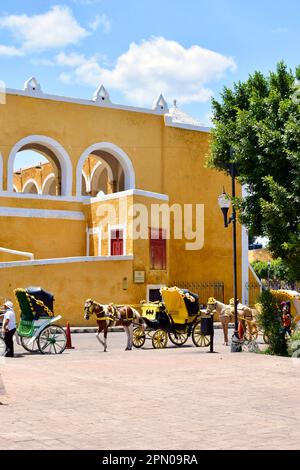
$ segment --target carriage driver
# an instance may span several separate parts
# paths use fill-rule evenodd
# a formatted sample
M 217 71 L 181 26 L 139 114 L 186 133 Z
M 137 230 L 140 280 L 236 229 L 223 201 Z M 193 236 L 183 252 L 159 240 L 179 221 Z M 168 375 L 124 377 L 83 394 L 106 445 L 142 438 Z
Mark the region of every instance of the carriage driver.
M 6 347 L 5 357 L 14 357 L 14 350 L 13 337 L 16 331 L 16 320 L 15 313 L 13 307 L 13 303 L 8 300 L 4 303 L 3 307 L 4 313 L 3 315 L 2 332 L 4 335 L 4 339 Z

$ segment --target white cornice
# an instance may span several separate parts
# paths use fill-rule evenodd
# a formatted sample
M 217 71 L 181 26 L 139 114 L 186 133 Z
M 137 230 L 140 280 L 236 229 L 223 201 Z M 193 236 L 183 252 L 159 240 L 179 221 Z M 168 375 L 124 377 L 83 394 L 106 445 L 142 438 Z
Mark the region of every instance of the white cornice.
M 0 207 L 0 217 L 10 217 L 29 218 L 54 219 L 58 219 L 73 220 L 80 221 L 85 220 L 85 216 L 83 212 L 77 211 L 52 210 L 44 209 L 19 208 L 9 207 Z
M 133 196 L 139 196 L 156 199 L 163 201 L 169 201 L 169 196 L 164 194 L 135 189 L 131 190 L 129 190 L 121 192 L 110 194 L 92 198 L 86 198 L 83 203 L 86 205 L 97 203 L 104 201 L 119 199 L 126 197 Z
M 182 123 L 175 121 L 173 121 L 172 116 L 171 114 L 164 114 L 164 119 L 166 127 L 171 127 L 194 131 L 210 133 L 212 128 L 211 127 L 199 126 L 190 124 Z
M 6 89 L 6 94 L 28 97 L 38 99 L 63 102 L 76 104 L 96 107 L 99 108 L 104 108 L 135 112 L 156 115 L 160 115 L 157 111 L 146 108 L 141 108 L 122 105 L 118 105 L 106 102 L 100 104 L 92 100 L 87 100 L 68 97 L 63 96 L 53 95 L 43 93 L 36 96 L 29 95 L 26 91 L 11 89 Z
M 33 200 L 34 200 L 62 202 L 82 202 L 90 198 L 86 196 L 81 196 L 77 197 L 73 196 L 57 196 L 37 194 L 22 193 L 18 192 L 6 191 L 0 191 L 0 198 L 28 199 Z
M 86 263 L 97 262 L 122 261 L 131 261 L 135 258 L 131 255 L 126 256 L 118 256 L 96 257 L 78 257 L 49 259 L 45 259 L 24 261 L 0 262 L 0 269 L 4 269 L 18 267 L 40 266 L 49 265 L 69 264 L 76 263 L 81 263 L 88 262 Z

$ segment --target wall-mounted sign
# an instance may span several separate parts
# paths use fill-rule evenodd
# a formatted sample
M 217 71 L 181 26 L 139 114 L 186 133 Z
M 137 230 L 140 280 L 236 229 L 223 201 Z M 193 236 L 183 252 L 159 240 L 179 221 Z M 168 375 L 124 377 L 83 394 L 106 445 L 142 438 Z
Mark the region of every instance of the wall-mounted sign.
M 137 284 L 144 284 L 145 282 L 145 271 L 134 271 L 134 282 Z

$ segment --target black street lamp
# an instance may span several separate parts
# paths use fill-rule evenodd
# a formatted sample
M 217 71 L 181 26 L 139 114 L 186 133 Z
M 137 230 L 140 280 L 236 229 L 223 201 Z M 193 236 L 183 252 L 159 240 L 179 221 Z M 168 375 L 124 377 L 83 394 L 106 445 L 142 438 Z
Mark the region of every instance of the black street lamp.
M 228 196 L 223 189 L 223 194 L 219 196 L 218 201 L 220 207 L 224 216 L 224 223 L 226 229 L 232 223 L 233 228 L 233 276 L 234 298 L 234 311 L 235 329 L 234 334 L 232 338 L 231 348 L 231 352 L 241 352 L 242 348 L 238 332 L 238 308 L 237 285 L 237 220 L 235 204 L 234 199 L 236 195 L 235 188 L 235 181 L 237 174 L 236 168 L 236 164 L 232 162 L 229 167 L 232 181 L 232 197 L 233 201 L 232 208 L 232 215 L 228 219 L 228 214 L 231 204 L 231 202 Z M 233 151 L 231 148 L 231 157 L 233 157 Z

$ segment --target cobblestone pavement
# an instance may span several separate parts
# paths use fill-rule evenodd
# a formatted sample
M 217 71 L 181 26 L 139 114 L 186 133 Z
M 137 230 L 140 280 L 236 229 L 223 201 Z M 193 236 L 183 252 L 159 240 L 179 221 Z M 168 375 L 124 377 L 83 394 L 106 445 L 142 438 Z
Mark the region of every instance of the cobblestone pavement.
M 109 335 L 109 353 L 103 354 L 93 334 L 72 335 L 76 349 L 59 356 L 46 356 L 22 354 L 19 348 L 17 358 L 0 361 L 0 372 L 6 391 L 6 396 L 0 396 L 0 401 L 8 406 L 0 406 L 1 424 L 0 449 L 223 449 L 298 449 L 300 445 L 300 360 L 297 366 L 291 359 L 271 357 L 248 353 L 234 354 L 221 345 L 221 331 L 216 333 L 216 349 L 220 354 L 207 354 L 207 350 L 196 349 L 190 344 L 182 349 L 154 350 L 150 348 L 125 352 L 125 334 L 113 333 Z

